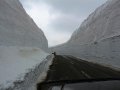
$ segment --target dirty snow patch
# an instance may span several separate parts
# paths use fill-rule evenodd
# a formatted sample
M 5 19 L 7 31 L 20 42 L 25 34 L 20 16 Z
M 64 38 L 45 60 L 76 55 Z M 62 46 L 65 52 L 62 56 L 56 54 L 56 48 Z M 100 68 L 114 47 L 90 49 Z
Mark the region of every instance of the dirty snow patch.
M 48 54 L 44 52 L 44 51 L 39 48 L 29 47 L 8 47 L 0 46 L 0 87 L 8 87 L 12 85 L 12 83 L 18 79 L 21 80 L 23 79 L 26 72 L 29 72 L 30 69 L 35 68 L 36 65 L 40 64 L 40 62 L 42 62 L 48 55 Z

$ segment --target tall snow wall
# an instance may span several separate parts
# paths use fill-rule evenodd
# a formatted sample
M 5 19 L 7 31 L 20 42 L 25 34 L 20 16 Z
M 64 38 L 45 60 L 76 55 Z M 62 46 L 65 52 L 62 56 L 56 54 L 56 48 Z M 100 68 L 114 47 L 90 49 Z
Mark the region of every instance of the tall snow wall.
M 38 81 L 39 82 L 46 77 L 46 74 L 50 64 L 52 64 L 48 62 L 51 62 L 52 58 L 51 57 L 50 61 L 48 57 L 50 57 L 48 53 L 46 53 L 48 50 L 48 43 L 46 38 L 44 34 L 41 30 L 41 29 L 37 27 L 37 26 L 29 15 L 27 14 L 19 1 L 20 0 L 0 0 L 0 74 L 1 72 L 0 79 L 0 90 L 35 90 L 37 82 Z M 39 81 L 37 80 L 40 79 Z
M 45 37 L 43 32 L 39 29 L 32 19 L 33 18 L 30 18 L 23 8 L 20 2 L 18 1 L 20 0 L 0 0 L 0 46 L 15 46 L 32 47 L 36 47 L 46 50 L 48 48 L 48 44 L 46 43 L 48 43 L 46 37 Z
M 120 69 L 120 0 L 108 0 L 107 2 L 98 8 L 90 15 L 89 16 L 81 25 L 78 30 L 76 30 L 73 34 L 71 38 L 67 43 L 54 47 L 50 48 L 53 50 L 51 51 L 56 51 L 57 53 L 62 54 L 72 55 L 86 60 L 91 61 L 98 63 L 100 63 L 104 65 L 107 65 L 113 67 L 117 69 Z

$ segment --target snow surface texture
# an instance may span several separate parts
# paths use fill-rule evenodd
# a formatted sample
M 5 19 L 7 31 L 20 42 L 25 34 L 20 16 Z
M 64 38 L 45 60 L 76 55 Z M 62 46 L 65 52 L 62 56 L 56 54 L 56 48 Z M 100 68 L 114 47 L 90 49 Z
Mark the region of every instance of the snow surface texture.
M 47 56 L 50 54 L 43 52 L 48 50 L 48 44 L 46 39 L 43 33 L 36 25 L 31 18 L 27 15 L 20 2 L 18 1 L 20 0 L 0 0 L 0 90 L 34 90 L 31 88 L 33 88 L 37 81 L 38 78 L 40 82 L 44 78 L 50 64 L 50 62 L 49 61 L 45 61 Z M 9 89 L 4 89 L 7 88 Z
M 11 88 L 12 87 L 7 88 L 10 90 L 37 90 L 37 84 L 43 81 L 44 81 L 45 77 L 46 78 L 48 70 L 49 70 L 49 66 L 52 64 L 53 56 L 52 55 L 48 55 L 50 56 L 46 56 L 48 57 L 37 66 L 36 67 L 35 69 L 30 69 L 32 70 L 28 73 L 26 75 L 23 81 L 19 82 L 21 81 L 16 81 L 15 83 L 15 87 Z
M 67 43 L 51 48 L 53 50 L 51 51 L 56 51 L 57 53 L 62 54 L 72 55 L 89 61 L 100 63 L 119 69 L 120 69 L 120 0 L 108 0 L 107 2 L 100 7 L 87 18 L 82 24 L 78 30 L 74 32 L 71 38 Z
M 20 2 L 18 1 L 20 0 L 0 0 L 0 47 L 1 45 L 4 46 L 20 46 L 24 47 L 22 46 L 29 47 L 38 47 L 42 49 L 47 50 L 48 46 L 46 38 L 43 33 L 36 25 L 31 18 L 27 15 Z
M 94 12 L 83 22 L 78 30 L 74 32 L 74 33 L 71 38 L 70 43 L 77 43 L 81 45 L 82 44 L 89 44 L 94 42 L 97 41 L 97 42 L 107 38 L 110 38 L 111 37 L 120 35 L 120 29 L 119 31 L 120 27 L 120 0 L 110 0 L 112 1 L 107 0 L 109 1 L 107 2 L 100 7 Z
M 38 76 L 35 76 L 36 75 L 40 75 L 39 73 L 46 70 L 43 68 L 48 68 L 48 66 L 41 65 L 40 63 L 44 60 L 46 59 L 46 57 L 50 54 L 45 53 L 45 52 L 38 48 L 24 47 L 8 47 L 0 46 L 0 88 L 3 87 L 15 86 L 13 85 L 13 81 L 15 85 L 15 82 L 19 81 L 20 82 L 24 80 L 24 78 L 26 75 L 26 73 L 31 74 L 27 76 L 25 79 L 29 78 L 29 81 L 28 80 L 24 81 L 27 82 L 31 84 L 33 84 L 32 81 L 30 78 L 33 78 L 37 79 Z M 33 69 L 39 69 L 37 70 L 41 69 L 41 70 L 40 72 Z M 34 74 L 34 78 L 33 76 L 33 73 Z M 20 90 L 24 90 L 23 89 L 20 89 Z M 29 72 L 30 72 L 32 73 L 27 73 Z M 24 89 L 25 90 L 26 90 L 28 89 Z M 45 62 L 44 64 L 46 64 Z M 49 65 L 48 63 L 47 65 Z M 23 82 L 22 84 L 24 84 Z

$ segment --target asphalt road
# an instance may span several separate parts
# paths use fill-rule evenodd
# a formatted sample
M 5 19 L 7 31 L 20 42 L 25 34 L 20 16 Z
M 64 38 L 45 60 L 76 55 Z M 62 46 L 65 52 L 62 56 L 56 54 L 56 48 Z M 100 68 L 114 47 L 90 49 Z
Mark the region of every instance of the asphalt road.
M 47 77 L 45 81 L 47 82 L 52 81 L 68 80 L 76 80 L 91 79 L 97 79 L 112 78 L 120 78 L 120 72 L 114 70 L 110 68 L 106 67 L 93 63 L 89 62 L 79 59 L 76 58 L 71 56 L 64 56 L 56 55 L 53 61 L 53 63 L 50 67 L 50 71 L 49 69 Z

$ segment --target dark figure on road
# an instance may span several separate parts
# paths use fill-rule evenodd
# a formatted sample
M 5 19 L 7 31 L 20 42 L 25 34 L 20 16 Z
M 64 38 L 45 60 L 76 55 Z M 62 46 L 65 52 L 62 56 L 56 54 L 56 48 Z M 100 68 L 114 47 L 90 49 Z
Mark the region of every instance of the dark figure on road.
M 56 56 L 56 52 L 51 53 L 55 56 Z

